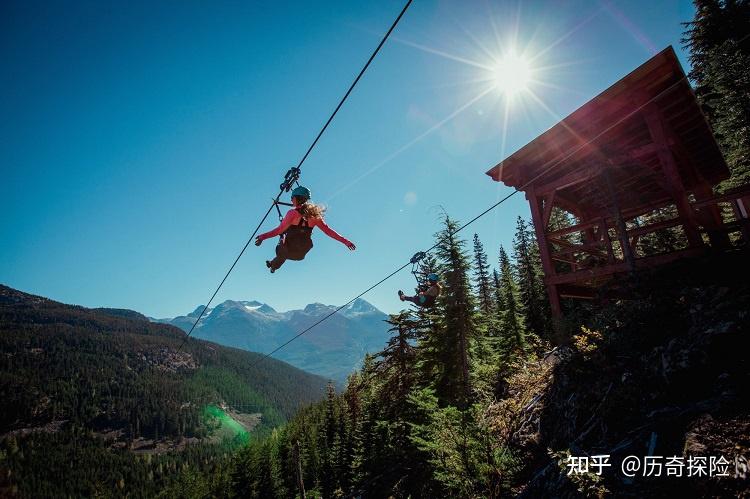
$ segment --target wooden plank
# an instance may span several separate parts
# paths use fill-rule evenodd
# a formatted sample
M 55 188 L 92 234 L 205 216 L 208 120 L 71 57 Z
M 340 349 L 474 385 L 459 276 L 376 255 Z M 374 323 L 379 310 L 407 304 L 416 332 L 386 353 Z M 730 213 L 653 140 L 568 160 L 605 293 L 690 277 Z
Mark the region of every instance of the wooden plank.
M 583 252 L 593 254 L 599 256 L 604 256 L 603 248 L 601 247 L 604 245 L 600 242 L 596 242 L 581 244 L 570 243 L 566 241 L 557 239 L 549 239 L 548 241 L 553 244 L 557 244 L 575 252 Z M 560 254 L 564 252 L 562 252 L 558 251 L 554 253 Z
M 648 204 L 648 205 L 624 211 L 622 215 L 624 220 L 628 221 L 661 208 L 665 208 L 675 203 L 671 197 L 664 197 L 655 202 Z
M 671 219 L 662 221 L 633 229 L 632 229 L 627 232 L 630 237 L 639 237 L 659 230 L 676 226 L 682 224 L 680 218 Z
M 584 299 L 591 300 L 596 298 L 596 291 L 588 287 L 579 286 L 571 285 L 560 285 L 559 288 L 561 297 L 567 298 Z
M 559 274 L 550 278 L 545 278 L 545 283 L 551 285 L 558 285 L 579 282 L 584 282 L 596 277 L 621 273 L 626 273 L 629 269 L 625 261 L 617 264 L 598 267 L 591 269 L 581 270 L 573 273 Z M 644 269 L 662 265 L 679 259 L 695 257 L 705 254 L 705 248 L 690 248 L 678 251 L 658 255 L 639 258 L 636 261 L 636 269 Z
M 567 263 L 573 265 L 578 264 L 577 260 L 567 258 L 556 253 L 551 253 L 551 258 L 556 261 L 561 261 L 559 262 Z
M 568 234 L 582 231 L 586 229 L 594 227 L 600 224 L 600 220 L 596 220 L 574 225 L 566 228 L 560 229 L 547 233 L 547 237 L 551 239 Z
M 589 180 L 595 176 L 595 171 L 588 168 L 586 168 L 568 173 L 557 179 L 551 180 L 544 184 L 534 187 L 538 195 L 546 195 L 553 191 L 569 187 L 576 184 Z
M 584 282 L 592 278 L 601 276 L 627 272 L 630 268 L 626 262 L 622 262 L 614 264 L 598 267 L 591 269 L 582 270 L 572 273 L 554 275 L 549 278 L 545 278 L 545 283 L 551 285 L 556 285 L 579 282 Z

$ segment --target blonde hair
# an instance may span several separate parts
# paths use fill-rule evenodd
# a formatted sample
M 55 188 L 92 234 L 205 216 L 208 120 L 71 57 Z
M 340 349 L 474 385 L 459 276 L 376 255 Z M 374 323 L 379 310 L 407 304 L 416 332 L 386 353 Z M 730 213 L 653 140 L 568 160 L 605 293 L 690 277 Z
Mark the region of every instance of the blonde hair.
M 322 205 L 315 204 L 309 201 L 305 201 L 304 203 L 300 204 L 297 208 L 305 219 L 322 219 L 325 212 L 327 208 Z

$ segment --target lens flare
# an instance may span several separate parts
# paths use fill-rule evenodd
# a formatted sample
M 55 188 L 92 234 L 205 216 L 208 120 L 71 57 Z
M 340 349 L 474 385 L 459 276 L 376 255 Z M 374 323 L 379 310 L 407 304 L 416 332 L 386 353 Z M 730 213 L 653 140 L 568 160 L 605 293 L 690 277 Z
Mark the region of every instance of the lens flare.
M 499 60 L 494 70 L 494 76 L 496 88 L 501 92 L 509 96 L 512 96 L 526 89 L 531 75 L 530 69 L 528 63 L 521 57 L 511 53 L 506 55 Z

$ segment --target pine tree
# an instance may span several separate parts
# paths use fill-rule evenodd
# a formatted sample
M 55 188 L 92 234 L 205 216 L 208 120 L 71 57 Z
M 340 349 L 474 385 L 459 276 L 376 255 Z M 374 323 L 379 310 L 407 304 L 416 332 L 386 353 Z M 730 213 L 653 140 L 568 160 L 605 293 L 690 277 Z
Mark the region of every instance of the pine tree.
M 342 487 L 346 490 L 350 490 L 355 482 L 357 473 L 356 465 L 358 448 L 361 408 L 362 403 L 358 388 L 355 388 L 360 380 L 362 374 L 356 373 L 349 376 L 346 390 L 343 395 L 345 407 L 346 423 L 346 429 L 343 448 L 344 462 L 344 467 L 342 471 Z
M 446 215 L 443 222 L 445 228 L 437 234 L 436 253 L 444 268 L 443 315 L 441 323 L 444 339 L 444 370 L 437 384 L 438 396 L 448 404 L 465 408 L 470 398 L 469 365 L 469 354 L 470 342 L 475 332 L 476 326 L 475 300 L 472 294 L 468 276 L 469 266 L 464 249 L 465 242 L 456 236 L 458 224 Z
M 547 292 L 544 278 L 545 276 L 542 265 L 539 245 L 533 228 L 533 224 L 529 223 L 529 230 L 528 234 L 529 240 L 529 249 L 530 257 L 535 267 L 538 278 L 537 283 L 540 300 L 542 310 L 544 338 L 550 339 L 554 336 L 551 308 Z
M 500 275 L 496 269 L 493 269 L 493 280 L 492 282 L 494 298 L 494 305 L 496 313 L 498 320 L 502 320 L 504 314 L 505 308 L 505 304 L 502 293 L 502 287 L 501 282 Z
M 387 343 L 385 349 L 378 354 L 379 360 L 377 367 L 384 377 L 385 390 L 388 394 L 388 403 L 387 413 L 394 415 L 400 412 L 400 406 L 405 400 L 415 381 L 414 364 L 416 356 L 416 350 L 413 344 L 417 339 L 424 334 L 425 323 L 419 319 L 413 311 L 403 311 L 399 314 L 390 316 L 386 322 L 391 325 L 389 332 L 394 333 Z
M 325 405 L 325 416 L 323 430 L 320 434 L 321 464 L 321 472 L 320 481 L 322 494 L 324 498 L 331 498 L 337 486 L 335 467 L 337 426 L 336 413 L 336 397 L 333 383 L 329 381 L 326 388 L 327 395 Z
M 425 325 L 416 330 L 420 353 L 416 360 L 418 367 L 415 372 L 416 383 L 423 387 L 430 386 L 436 386 L 436 380 L 444 379 L 446 367 L 444 361 L 446 345 L 442 327 L 444 312 L 444 301 L 440 297 L 432 308 L 414 307 L 420 323 Z M 443 270 L 433 254 L 429 254 L 420 262 L 418 274 L 420 277 L 418 285 L 426 284 L 426 274 L 435 273 L 441 276 L 441 280 L 444 281 Z M 443 298 L 446 293 L 442 291 Z
M 544 308 L 543 304 L 544 298 L 540 265 L 534 257 L 532 242 L 532 235 L 527 223 L 519 216 L 517 220 L 516 233 L 514 239 L 514 256 L 518 278 L 518 288 L 522 313 L 527 329 L 540 336 L 547 334 Z
M 697 10 L 694 19 L 684 24 L 686 28 L 682 42 L 690 51 L 691 70 L 689 76 L 696 86 L 696 92 L 732 174 L 730 179 L 721 184 L 721 188 L 725 189 L 750 183 L 750 40 L 748 28 L 750 24 L 750 3 L 746 0 L 693 0 Z
M 474 258 L 473 261 L 473 274 L 476 292 L 479 304 L 479 308 L 483 313 L 485 317 L 489 317 L 493 311 L 492 290 L 489 272 L 490 266 L 488 263 L 487 257 L 482 244 L 477 234 L 474 234 L 473 239 Z
M 519 311 L 517 293 L 517 288 L 510 260 L 502 245 L 500 248 L 500 283 L 502 296 L 505 307 L 502 326 L 503 336 L 510 346 L 515 349 L 520 349 L 524 346 L 523 331 L 523 327 Z

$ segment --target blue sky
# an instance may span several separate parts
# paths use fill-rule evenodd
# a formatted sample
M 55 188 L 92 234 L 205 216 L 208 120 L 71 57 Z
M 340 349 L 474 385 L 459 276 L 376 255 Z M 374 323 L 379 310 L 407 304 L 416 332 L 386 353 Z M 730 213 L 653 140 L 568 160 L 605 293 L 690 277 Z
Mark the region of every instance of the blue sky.
M 2 2 L 0 9 L 0 201 L 0 283 L 69 303 L 130 308 L 158 318 L 184 314 L 208 299 L 277 191 L 285 170 L 296 164 L 403 4 L 388 0 L 377 2 Z M 312 188 L 314 199 L 329 206 L 328 224 L 358 244 L 356 253 L 317 232 L 314 249 L 304 262 L 290 262 L 272 276 L 263 264 L 273 253 L 273 241 L 248 250 L 216 299 L 259 299 L 282 311 L 314 302 L 342 304 L 408 260 L 415 251 L 431 246 L 442 210 L 464 222 L 511 191 L 483 173 L 670 43 L 687 70 L 688 62 L 680 46 L 681 24 L 694 16 L 690 1 L 432 1 L 416 0 L 303 167 L 302 183 Z M 464 231 L 467 241 L 477 231 L 494 263 L 500 244 L 510 247 L 517 215 L 528 217 L 528 205 L 520 194 Z M 512 47 L 532 61 L 530 90 L 509 101 L 488 83 L 486 66 Z M 386 312 L 399 309 L 395 290 L 414 287 L 406 270 L 364 297 Z M 262 229 L 274 227 L 274 217 Z

